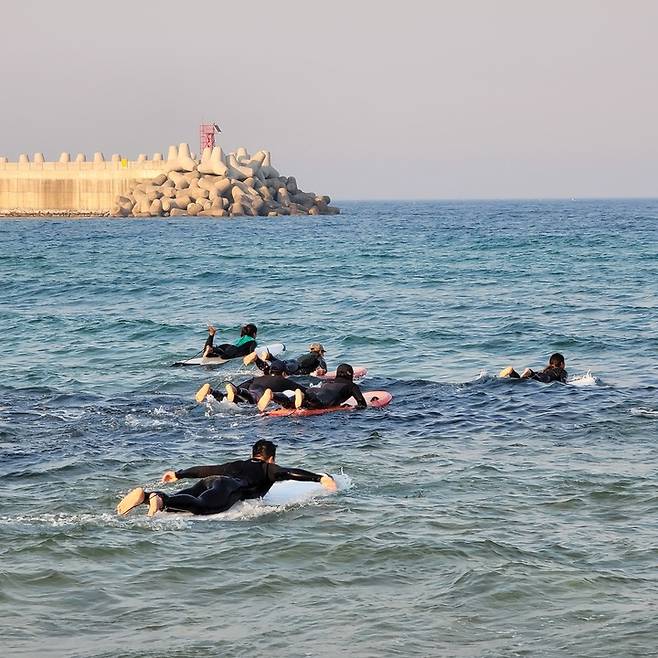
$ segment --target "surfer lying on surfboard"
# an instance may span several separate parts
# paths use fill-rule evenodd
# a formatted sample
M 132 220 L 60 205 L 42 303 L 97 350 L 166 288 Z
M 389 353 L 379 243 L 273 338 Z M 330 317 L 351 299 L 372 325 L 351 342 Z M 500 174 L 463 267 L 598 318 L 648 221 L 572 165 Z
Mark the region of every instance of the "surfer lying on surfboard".
M 256 405 L 267 389 L 282 395 L 286 391 L 306 390 L 303 386 L 285 376 L 280 362 L 275 361 L 270 368 L 270 373 L 262 376 L 252 378 L 243 382 L 237 386 L 229 382 L 225 385 L 226 394 L 211 388 L 210 384 L 206 383 L 198 390 L 195 396 L 197 402 L 202 403 L 209 394 L 217 400 L 221 401 L 226 398 L 230 402 L 244 402 Z
M 198 466 L 182 470 L 165 472 L 162 478 L 162 483 L 169 483 L 188 478 L 202 478 L 194 485 L 170 495 L 159 491 L 148 492 L 141 487 L 131 490 L 117 505 L 117 514 L 125 515 L 137 506 L 143 504 L 148 504 L 148 516 L 152 516 L 159 511 L 176 512 L 190 512 L 196 515 L 206 515 L 224 512 L 238 502 L 243 500 L 263 497 L 276 482 L 287 480 L 310 482 L 318 482 L 328 491 L 337 491 L 336 483 L 330 475 L 318 474 L 301 469 L 281 467 L 275 464 L 276 445 L 269 440 L 259 440 L 253 446 L 251 459 L 230 462 L 218 465 Z
M 358 385 L 353 382 L 354 371 L 350 364 L 340 364 L 336 371 L 336 379 L 323 381 L 319 388 L 307 388 L 299 387 L 295 392 L 294 398 L 290 398 L 283 394 L 268 388 L 258 402 L 258 408 L 262 413 L 272 401 L 283 407 L 290 408 L 322 409 L 339 406 L 346 402 L 349 398 L 354 397 L 358 409 L 367 408 L 367 403 Z
M 244 357 L 243 361 L 245 365 L 249 365 L 253 363 L 261 370 L 268 374 L 274 363 L 284 373 L 290 375 L 305 375 L 316 374 L 320 376 L 326 375 L 327 367 L 324 357 L 326 351 L 322 344 L 315 342 L 310 345 L 308 353 L 301 355 L 294 359 L 277 359 L 271 355 L 267 349 L 260 351 L 254 351 Z
M 565 368 L 565 360 L 562 354 L 556 352 L 550 356 L 548 366 L 538 373 L 527 367 L 520 376 L 512 366 L 502 369 L 498 376 L 502 378 L 527 379 L 531 379 L 546 383 L 557 381 L 567 383 L 567 372 Z
M 225 343 L 217 346 L 213 346 L 214 337 L 216 333 L 216 329 L 211 325 L 208 326 L 208 337 L 204 346 L 203 357 L 219 357 L 225 359 L 230 359 L 244 356 L 254 351 L 257 345 L 256 341 L 257 329 L 256 325 L 250 323 L 242 326 L 241 329 L 240 338 L 233 344 L 229 344 Z

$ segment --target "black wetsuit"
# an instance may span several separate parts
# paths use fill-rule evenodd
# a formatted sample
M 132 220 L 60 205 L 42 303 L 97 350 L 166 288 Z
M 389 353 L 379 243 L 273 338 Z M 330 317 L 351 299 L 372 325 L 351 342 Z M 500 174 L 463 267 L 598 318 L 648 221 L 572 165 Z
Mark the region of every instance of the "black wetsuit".
M 222 344 L 217 346 L 213 346 L 214 335 L 209 335 L 204 346 L 204 352 L 206 347 L 211 347 L 210 352 L 205 356 L 212 357 L 220 357 L 225 359 L 229 359 L 243 357 L 255 350 L 257 344 L 255 339 L 250 336 L 241 338 L 239 342 L 244 338 L 248 339 L 239 345 L 231 344 Z
M 258 358 L 256 360 L 256 366 L 263 371 L 274 368 L 289 375 L 309 375 L 319 368 L 327 370 L 326 362 L 322 356 L 316 352 L 310 352 L 294 359 L 284 360 L 273 358 L 269 363 Z
M 554 381 L 558 381 L 562 383 L 567 383 L 567 372 L 564 368 L 548 366 L 539 372 L 532 372 L 527 378 L 536 380 L 545 383 L 549 383 Z
M 216 514 L 227 510 L 238 501 L 262 497 L 266 494 L 275 482 L 289 480 L 320 482 L 322 476 L 302 469 L 286 468 L 257 459 L 230 462 L 219 465 L 202 466 L 176 471 L 177 478 L 202 478 L 193 486 L 172 495 L 158 492 L 164 502 L 164 510 L 171 512 L 191 512 L 198 515 Z
M 302 407 L 310 409 L 322 409 L 341 405 L 351 397 L 354 397 L 357 403 L 357 408 L 364 408 L 368 406 L 359 387 L 349 378 L 337 378 L 323 382 L 319 388 L 309 388 L 305 390 L 304 401 Z M 294 406 L 294 400 L 290 399 L 285 400 L 281 397 L 275 396 L 275 401 L 287 408 Z
M 305 388 L 293 380 L 279 375 L 263 375 L 246 381 L 237 386 L 237 397 L 252 404 L 256 404 L 267 388 L 271 389 L 275 395 L 275 399 L 279 395 L 283 395 L 283 391 L 295 390 L 299 389 L 306 392 Z

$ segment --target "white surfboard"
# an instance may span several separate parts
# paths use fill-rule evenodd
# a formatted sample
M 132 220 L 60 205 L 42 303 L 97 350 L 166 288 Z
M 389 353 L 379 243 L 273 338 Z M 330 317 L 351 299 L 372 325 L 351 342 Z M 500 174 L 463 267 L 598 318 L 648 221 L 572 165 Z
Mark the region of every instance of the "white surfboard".
M 176 362 L 171 366 L 217 366 L 236 359 L 226 359 L 219 357 L 197 357 L 182 361 Z M 285 345 L 281 343 L 274 343 L 258 348 L 259 351 L 265 349 L 266 349 L 274 356 L 278 356 L 286 350 Z M 235 357 L 241 359 L 244 357 Z

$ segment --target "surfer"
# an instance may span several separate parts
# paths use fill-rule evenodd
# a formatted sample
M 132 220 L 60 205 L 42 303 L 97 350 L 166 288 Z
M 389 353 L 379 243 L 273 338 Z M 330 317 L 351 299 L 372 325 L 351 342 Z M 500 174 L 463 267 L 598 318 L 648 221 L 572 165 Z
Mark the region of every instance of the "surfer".
M 306 390 L 305 388 L 293 380 L 286 377 L 281 362 L 275 360 L 268 368 L 268 374 L 249 379 L 236 386 L 230 382 L 225 385 L 226 393 L 212 389 L 209 383 L 204 384 L 197 392 L 195 396 L 197 402 L 202 403 L 208 394 L 220 401 L 225 398 L 230 402 L 246 402 L 250 404 L 257 404 L 259 400 L 268 389 L 282 395 L 286 391 Z
M 257 329 L 256 325 L 250 323 L 242 326 L 239 339 L 233 344 L 222 344 L 214 347 L 213 342 L 216 331 L 215 327 L 211 325 L 208 326 L 208 337 L 204 346 L 203 357 L 219 357 L 225 359 L 229 359 L 242 357 L 254 351 L 257 345 L 256 341 Z
M 324 358 L 326 351 L 322 344 L 315 342 L 310 344 L 308 353 L 301 355 L 294 359 L 284 360 L 277 359 L 271 355 L 266 348 L 260 352 L 254 351 L 244 357 L 243 361 L 245 365 L 249 365 L 253 363 L 261 370 L 265 372 L 271 371 L 272 364 L 276 364 L 279 369 L 286 374 L 291 375 L 306 375 L 315 374 L 319 376 L 325 375 L 327 371 L 327 365 Z
M 133 489 L 119 502 L 116 509 L 118 514 L 124 515 L 140 504 L 148 504 L 148 516 L 152 516 L 157 512 L 163 510 L 170 512 L 190 512 L 196 515 L 216 514 L 227 510 L 239 501 L 263 497 L 275 482 L 290 480 L 309 482 L 318 482 L 328 491 L 337 491 L 336 481 L 329 475 L 313 473 L 302 469 L 281 467 L 275 463 L 276 445 L 268 440 L 261 439 L 253 445 L 251 459 L 230 462 L 218 465 L 200 466 L 176 471 L 170 470 L 164 473 L 162 483 L 172 483 L 181 479 L 200 478 L 197 484 L 171 495 L 160 491 L 149 492 L 140 487 Z
M 537 373 L 530 368 L 526 368 L 521 375 L 511 366 L 504 369 L 499 373 L 499 377 L 503 378 L 526 379 L 531 379 L 545 383 L 556 381 L 563 383 L 567 383 L 567 372 L 565 368 L 565 360 L 562 354 L 555 353 L 550 356 L 548 366 Z
M 348 364 L 341 364 L 337 367 L 335 379 L 324 381 L 319 388 L 307 388 L 299 387 L 295 392 L 294 398 L 289 398 L 281 393 L 277 393 L 271 389 L 266 390 L 258 402 L 258 407 L 261 412 L 273 401 L 285 408 L 291 408 L 324 409 L 339 406 L 345 403 L 349 398 L 354 397 L 358 409 L 367 408 L 367 403 L 358 385 L 353 382 L 353 367 Z

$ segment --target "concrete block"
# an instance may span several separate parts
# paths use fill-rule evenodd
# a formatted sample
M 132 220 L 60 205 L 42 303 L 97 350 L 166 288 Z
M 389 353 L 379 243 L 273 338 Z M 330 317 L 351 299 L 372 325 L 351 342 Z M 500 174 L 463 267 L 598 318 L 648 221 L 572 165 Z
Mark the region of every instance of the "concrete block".
M 196 203 L 190 203 L 187 207 L 187 214 L 191 216 L 196 216 L 203 208 L 200 204 Z
M 194 171 L 197 166 L 196 162 L 192 159 L 189 146 L 187 143 L 180 143 L 178 149 L 178 167 L 182 170 L 188 172 Z

